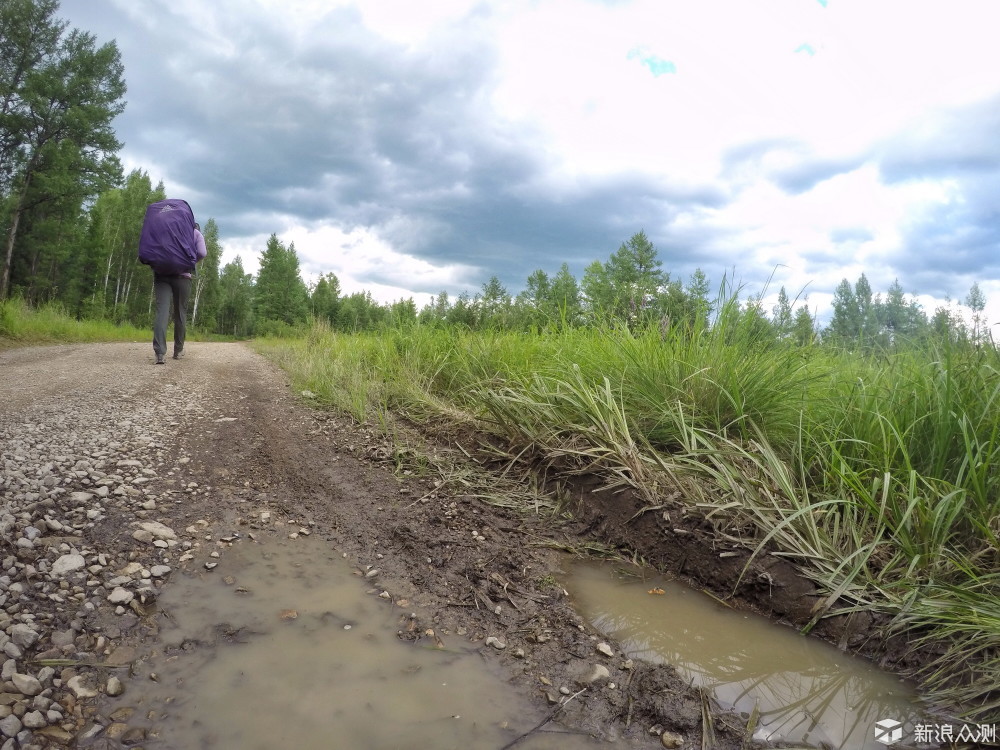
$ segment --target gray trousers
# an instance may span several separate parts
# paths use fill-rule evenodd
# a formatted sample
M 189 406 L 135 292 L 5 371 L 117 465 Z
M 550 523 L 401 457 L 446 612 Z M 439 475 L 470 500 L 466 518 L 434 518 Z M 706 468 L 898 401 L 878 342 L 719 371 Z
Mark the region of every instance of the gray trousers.
M 166 356 L 166 332 L 170 316 L 172 300 L 174 329 L 174 354 L 180 352 L 185 345 L 187 308 L 193 279 L 176 276 L 163 276 L 155 275 L 154 280 L 154 289 L 156 308 L 153 331 L 153 345 L 155 356 L 160 357 Z

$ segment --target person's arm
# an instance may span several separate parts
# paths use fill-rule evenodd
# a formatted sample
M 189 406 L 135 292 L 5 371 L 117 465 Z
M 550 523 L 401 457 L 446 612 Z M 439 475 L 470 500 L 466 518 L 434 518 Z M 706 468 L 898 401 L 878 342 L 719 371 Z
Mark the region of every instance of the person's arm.
M 194 233 L 196 241 L 196 262 L 203 260 L 207 255 L 207 250 L 204 238 L 201 232 L 195 228 Z

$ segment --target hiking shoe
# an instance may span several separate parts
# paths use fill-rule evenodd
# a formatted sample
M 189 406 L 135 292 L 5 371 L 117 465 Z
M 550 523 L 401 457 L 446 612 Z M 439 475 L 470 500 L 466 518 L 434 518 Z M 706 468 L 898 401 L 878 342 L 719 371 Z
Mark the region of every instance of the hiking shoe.
M 164 365 L 165 363 L 164 357 L 162 355 L 158 355 L 156 358 L 155 364 L 160 365 Z
M 183 350 L 175 350 L 173 355 L 173 359 L 177 360 L 181 359 L 184 355 L 184 354 Z

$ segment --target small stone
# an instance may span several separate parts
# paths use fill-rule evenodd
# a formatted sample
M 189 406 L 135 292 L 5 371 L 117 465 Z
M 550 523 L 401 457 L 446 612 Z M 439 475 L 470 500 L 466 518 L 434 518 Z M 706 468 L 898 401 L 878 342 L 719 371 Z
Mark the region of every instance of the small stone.
M 140 529 L 147 532 L 152 535 L 154 539 L 163 540 L 176 540 L 177 536 L 175 531 L 169 527 L 159 522 L 144 522 L 139 524 Z
M 669 731 L 665 731 L 660 735 L 661 743 L 665 748 L 674 748 L 674 749 L 683 747 L 684 743 L 684 738 L 682 735 Z
M 105 732 L 105 737 L 112 739 L 120 739 L 124 733 L 128 730 L 128 724 L 121 722 L 114 722 L 108 726 Z
M 492 646 L 498 650 L 502 650 L 506 648 L 506 644 L 498 638 L 494 636 L 488 636 L 485 641 L 486 645 Z
M 35 696 L 42 692 L 43 688 L 42 684 L 35 676 L 16 673 L 12 675 L 11 680 L 16 688 L 22 695 L 29 696 Z
M 48 725 L 48 721 L 41 711 L 36 710 L 26 713 L 21 719 L 24 727 L 30 729 L 39 729 Z
M 108 696 L 115 697 L 122 695 L 124 691 L 124 686 L 120 679 L 115 676 L 110 676 L 106 685 L 105 691 Z
M 132 538 L 137 541 L 144 543 L 152 543 L 154 540 L 154 536 L 149 532 L 145 530 L 139 530 L 133 531 Z
M 37 642 L 39 638 L 39 634 L 34 629 L 27 625 L 19 623 L 12 626 L 9 632 L 10 638 L 16 645 L 22 648 L 29 648 Z
M 97 689 L 93 687 L 89 679 L 83 675 L 76 675 L 68 680 L 66 684 L 78 699 L 95 697 L 100 693 Z
M 19 718 L 12 714 L 0 720 L 0 732 L 3 736 L 10 737 L 14 737 L 22 730 L 22 724 Z
M 51 573 L 53 577 L 60 577 L 84 567 L 86 562 L 83 556 L 78 554 L 66 554 L 56 559 L 51 568 Z
M 116 587 L 108 597 L 108 601 L 113 604 L 125 604 L 131 602 L 135 595 L 130 591 L 121 587 Z
M 607 643 L 601 642 L 596 645 L 596 650 L 600 653 L 606 656 L 610 657 L 614 657 L 614 651 Z

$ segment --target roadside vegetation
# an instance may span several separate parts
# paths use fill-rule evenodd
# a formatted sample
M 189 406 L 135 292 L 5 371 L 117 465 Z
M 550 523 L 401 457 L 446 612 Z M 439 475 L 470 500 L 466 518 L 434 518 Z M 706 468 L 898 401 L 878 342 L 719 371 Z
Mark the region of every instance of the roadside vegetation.
M 55 343 L 151 340 L 151 331 L 128 325 L 119 325 L 105 319 L 78 319 L 67 314 L 61 306 L 52 304 L 33 309 L 20 297 L 0 302 L 0 349 L 10 346 Z
M 821 617 L 857 610 L 883 613 L 916 649 L 934 655 L 921 676 L 931 698 L 959 706 L 973 721 L 995 721 L 1000 713 L 1000 437 L 1000 356 L 993 345 L 956 327 L 918 339 L 871 342 L 781 338 L 774 323 L 730 291 L 705 308 L 705 314 L 672 322 L 654 317 L 589 326 L 554 325 L 532 332 L 421 324 L 348 334 L 320 321 L 300 337 L 259 339 L 256 346 L 291 372 L 297 387 L 359 420 L 389 425 L 396 414 L 418 421 L 452 419 L 502 437 L 512 459 L 549 463 L 564 471 L 599 472 L 611 484 L 635 488 L 652 506 L 673 502 L 695 505 L 724 535 L 757 551 L 767 545 L 796 564 L 829 595 L 819 603 L 810 629 Z

